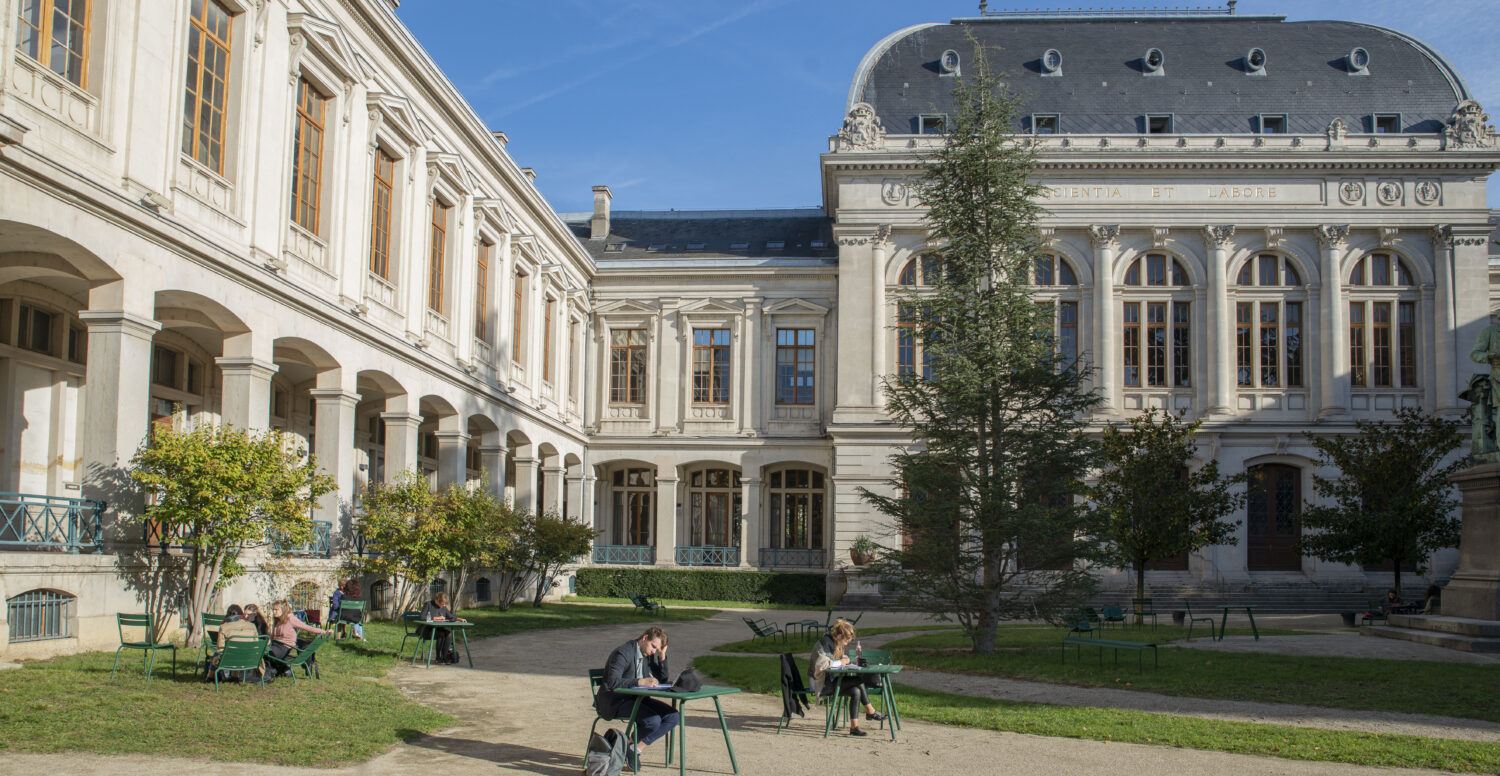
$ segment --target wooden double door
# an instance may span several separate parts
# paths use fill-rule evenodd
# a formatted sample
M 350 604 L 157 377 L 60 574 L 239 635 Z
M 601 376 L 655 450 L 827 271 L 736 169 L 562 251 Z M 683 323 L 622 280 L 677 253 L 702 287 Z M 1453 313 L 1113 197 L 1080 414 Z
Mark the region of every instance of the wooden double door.
M 1300 537 L 1301 471 L 1295 467 L 1277 464 L 1267 464 L 1250 468 L 1247 496 L 1247 568 L 1251 571 L 1301 571 L 1302 559 L 1296 548 Z

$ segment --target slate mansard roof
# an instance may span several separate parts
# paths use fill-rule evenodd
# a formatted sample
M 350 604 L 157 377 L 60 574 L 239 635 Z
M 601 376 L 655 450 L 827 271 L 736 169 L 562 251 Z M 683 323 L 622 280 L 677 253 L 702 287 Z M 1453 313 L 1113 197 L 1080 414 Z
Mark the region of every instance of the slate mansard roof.
M 716 267 L 815 266 L 836 264 L 838 251 L 832 237 L 832 222 L 820 207 L 791 209 L 679 211 L 615 211 L 610 214 L 610 235 L 604 240 L 590 240 L 590 213 L 561 214 L 564 220 L 602 268 L 615 261 L 629 262 L 631 267 L 678 266 L 701 263 Z
M 1173 114 L 1173 134 L 1240 134 L 1257 132 L 1259 114 L 1286 114 L 1288 133 L 1323 133 L 1333 118 L 1341 117 L 1350 133 L 1372 132 L 1370 115 L 1400 113 L 1403 133 L 1439 133 L 1458 102 L 1471 97 L 1459 74 L 1442 56 L 1417 39 L 1383 27 L 1343 21 L 1286 22 L 1279 16 L 1079 18 L 1079 19 L 986 17 L 910 27 L 884 38 L 864 57 L 853 80 L 846 110 L 861 102 L 871 104 L 889 134 L 918 134 L 921 114 L 953 114 L 952 78 L 942 76 L 940 58 L 950 49 L 960 54 L 959 74 L 973 57 L 966 30 L 990 49 L 992 70 L 1006 73 L 1008 83 L 1024 99 L 1023 114 L 1058 114 L 1061 134 L 1142 133 L 1146 114 Z M 1253 47 L 1265 51 L 1264 75 L 1248 75 L 1247 55 Z M 1350 54 L 1357 47 L 1368 52 L 1367 74 L 1351 75 Z M 1061 53 L 1061 75 L 1044 75 L 1043 56 L 1051 48 Z M 1160 74 L 1146 75 L 1145 55 L 1152 47 L 1164 53 Z M 1016 131 L 1031 131 L 1028 115 Z

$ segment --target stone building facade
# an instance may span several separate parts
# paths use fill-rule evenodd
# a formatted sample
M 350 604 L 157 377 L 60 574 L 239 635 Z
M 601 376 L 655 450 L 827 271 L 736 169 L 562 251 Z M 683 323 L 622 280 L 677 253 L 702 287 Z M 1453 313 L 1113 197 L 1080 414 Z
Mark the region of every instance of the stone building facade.
M 651 213 L 613 210 L 609 188 L 596 187 L 593 213 L 555 214 L 517 164 L 381 0 L 96 0 L 9 3 L 0 25 L 0 331 L 0 594 L 7 602 L 0 655 L 26 657 L 113 643 L 113 612 L 139 610 L 139 553 L 161 550 L 114 519 L 139 507 L 118 489 L 123 467 L 154 425 L 213 421 L 284 430 L 302 439 L 339 485 L 318 509 L 319 539 L 308 547 L 257 549 L 253 570 L 224 600 L 327 596 L 340 552 L 357 547 L 357 495 L 366 484 L 416 466 L 438 485 L 469 481 L 526 505 L 591 520 L 600 531 L 591 563 L 807 571 L 826 575 L 830 597 L 875 594 L 847 561 L 855 536 L 897 541 L 858 493 L 889 488 L 887 456 L 907 440 L 882 411 L 881 376 L 921 367 L 920 347 L 902 333 L 891 289 L 921 283 L 929 243 L 911 185 L 953 111 L 947 93 L 970 59 L 965 30 L 1000 48 L 995 61 L 1027 101 L 1017 140 L 1035 149 L 1048 196 L 1036 297 L 1055 306 L 1059 339 L 1099 366 L 1100 423 L 1158 406 L 1205 419 L 1202 453 L 1261 481 L 1234 546 L 1213 547 L 1152 572 L 1152 585 L 1364 587 L 1373 572 L 1295 556 L 1296 506 L 1311 493 L 1312 460 L 1302 433 L 1338 433 L 1407 405 L 1458 415 L 1470 344 L 1491 307 L 1484 181 L 1500 161 L 1488 120 L 1450 64 L 1417 40 L 1369 25 L 1246 17 L 1109 19 L 991 16 L 904 29 L 877 43 L 856 70 L 842 127 L 821 156 L 822 209 Z M 462 597 L 483 602 L 490 586 L 482 573 Z

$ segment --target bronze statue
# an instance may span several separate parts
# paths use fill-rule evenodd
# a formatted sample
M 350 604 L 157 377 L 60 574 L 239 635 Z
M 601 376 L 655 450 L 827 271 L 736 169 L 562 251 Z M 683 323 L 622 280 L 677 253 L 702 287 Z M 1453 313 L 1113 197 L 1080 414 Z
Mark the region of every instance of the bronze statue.
M 1489 375 L 1481 373 L 1472 376 L 1466 390 L 1459 394 L 1459 398 L 1470 401 L 1471 439 L 1472 454 L 1476 459 L 1500 463 L 1500 438 L 1496 437 L 1500 429 L 1500 420 L 1496 413 L 1500 406 L 1500 323 L 1492 320 L 1491 324 L 1482 332 L 1470 354 L 1472 361 L 1490 366 Z

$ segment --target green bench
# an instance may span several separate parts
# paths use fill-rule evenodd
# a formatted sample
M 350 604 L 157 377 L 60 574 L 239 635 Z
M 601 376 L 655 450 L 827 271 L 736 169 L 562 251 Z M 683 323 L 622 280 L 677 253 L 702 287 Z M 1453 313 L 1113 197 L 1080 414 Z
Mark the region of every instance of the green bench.
M 1114 648 L 1115 665 L 1118 665 L 1118 653 L 1120 649 L 1135 650 L 1138 655 L 1138 671 L 1143 672 L 1143 658 L 1141 654 L 1148 647 L 1153 653 L 1154 668 L 1159 669 L 1159 658 L 1157 648 L 1158 644 L 1096 638 L 1074 635 L 1068 635 L 1062 639 L 1062 661 L 1066 663 L 1066 647 L 1070 644 L 1075 645 L 1075 651 L 1081 662 L 1081 646 L 1086 645 L 1099 647 L 1099 661 L 1102 668 L 1102 656 L 1104 648 Z

